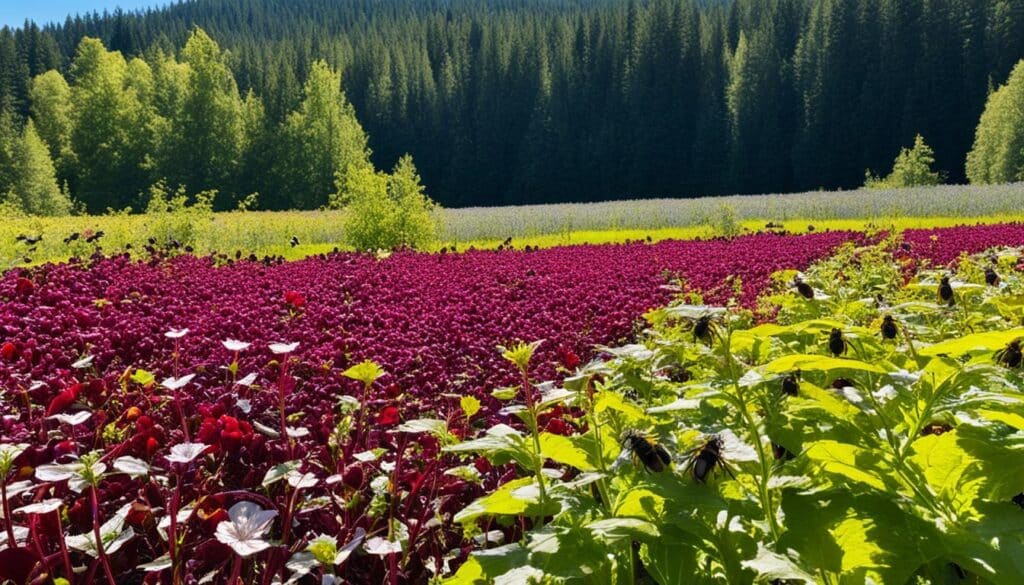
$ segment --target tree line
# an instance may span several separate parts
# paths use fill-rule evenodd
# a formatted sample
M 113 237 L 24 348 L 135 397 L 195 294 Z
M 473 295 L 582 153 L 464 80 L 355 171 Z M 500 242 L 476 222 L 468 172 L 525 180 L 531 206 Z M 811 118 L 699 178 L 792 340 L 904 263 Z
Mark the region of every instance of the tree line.
M 262 208 L 317 207 L 337 191 L 336 173 L 351 164 L 390 168 L 410 152 L 432 197 L 449 206 L 605 199 L 648 195 L 685 196 L 857 187 L 868 170 L 883 172 L 896 154 L 922 134 L 933 148 L 936 167 L 949 182 L 967 180 L 966 160 L 988 95 L 1007 80 L 1013 65 L 1024 56 L 1024 0 L 381 0 L 196 0 L 138 13 L 120 12 L 73 17 L 58 25 L 0 30 L 0 102 L 24 135 L 31 133 L 23 121 L 33 118 L 33 129 L 50 148 L 59 183 L 92 211 L 131 204 L 158 178 L 196 190 L 217 189 L 222 208 L 258 191 Z M 96 122 L 80 116 L 79 134 L 94 134 L 98 144 L 134 154 L 127 157 L 83 147 L 89 140 L 70 131 L 68 144 L 54 144 L 60 116 L 33 112 L 40 99 L 65 92 L 80 93 L 83 43 L 85 39 L 119 59 L 106 86 L 122 85 L 117 99 L 96 97 Z M 309 90 L 329 86 L 337 110 L 325 115 Z M 344 129 L 326 152 L 318 145 L 337 128 Z M 197 27 L 209 35 L 196 47 Z M 69 106 L 85 108 L 74 96 Z

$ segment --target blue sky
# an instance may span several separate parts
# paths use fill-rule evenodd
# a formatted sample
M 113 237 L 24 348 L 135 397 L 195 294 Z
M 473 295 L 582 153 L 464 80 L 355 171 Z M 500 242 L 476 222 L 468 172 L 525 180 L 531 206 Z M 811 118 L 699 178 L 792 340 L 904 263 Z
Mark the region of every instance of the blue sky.
M 101 12 L 106 9 L 111 11 L 118 7 L 128 10 L 162 5 L 166 2 L 162 0 L 0 0 L 0 25 L 20 26 L 26 18 L 34 20 L 41 25 L 53 21 L 62 22 L 68 14 L 82 13 L 96 11 Z

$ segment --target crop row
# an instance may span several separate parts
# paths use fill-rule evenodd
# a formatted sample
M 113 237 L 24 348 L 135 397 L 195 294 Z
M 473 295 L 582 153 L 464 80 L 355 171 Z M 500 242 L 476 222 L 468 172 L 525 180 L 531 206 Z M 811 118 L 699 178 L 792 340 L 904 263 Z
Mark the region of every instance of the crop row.
M 436 456 L 444 441 L 427 434 L 396 432 L 402 422 L 430 415 L 445 420 L 453 439 L 472 437 L 481 426 L 507 419 L 489 393 L 517 380 L 497 348 L 519 340 L 542 341 L 532 359 L 531 375 L 548 380 L 590 358 L 595 345 L 627 343 L 641 314 L 670 300 L 680 288 L 702 291 L 705 302 L 752 307 L 775 271 L 806 266 L 854 236 L 844 232 L 799 236 L 756 235 L 737 239 L 434 255 L 399 253 L 383 259 L 345 253 L 282 264 L 243 261 L 221 266 L 209 258 L 182 257 L 142 264 L 123 257 L 10 271 L 0 280 L 0 387 L 3 391 L 2 445 L 16 445 L 0 454 L 0 485 L 22 486 L 17 503 L 57 501 L 65 512 L 61 523 L 23 511 L 6 529 L 8 571 L 23 567 L 27 575 L 45 564 L 54 574 L 71 575 L 62 565 L 86 568 L 76 581 L 141 579 L 144 570 L 150 582 L 192 581 L 212 572 L 221 582 L 236 569 L 230 550 L 243 546 L 218 532 L 225 522 L 273 521 L 259 509 L 281 515 L 262 575 L 299 573 L 285 565 L 317 535 L 363 544 L 360 563 L 345 563 L 339 576 L 354 582 L 419 582 L 442 567 L 451 550 L 467 546 L 450 518 L 473 498 L 507 481 L 511 470 L 478 461 L 479 482 L 451 470 L 453 458 Z M 908 236 L 909 254 L 919 261 L 934 257 L 944 263 L 961 251 L 978 251 L 995 243 L 1024 244 L 1023 226 L 994 226 Z M 125 538 L 108 557 L 89 547 L 90 532 L 108 524 L 114 538 Z M 570 432 L 572 422 L 556 413 L 541 421 L 551 433 Z M 59 555 L 63 541 L 75 544 L 69 555 Z M 403 541 L 401 556 L 386 547 Z

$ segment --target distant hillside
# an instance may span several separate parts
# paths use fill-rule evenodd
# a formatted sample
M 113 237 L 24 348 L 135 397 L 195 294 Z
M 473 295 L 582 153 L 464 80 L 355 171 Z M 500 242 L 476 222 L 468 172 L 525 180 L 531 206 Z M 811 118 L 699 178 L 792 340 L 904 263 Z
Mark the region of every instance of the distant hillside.
M 321 57 L 344 70 L 343 85 L 368 136 L 377 166 L 388 169 L 403 152 L 412 152 L 431 194 L 447 206 L 604 199 L 631 195 L 686 196 L 725 193 L 778 192 L 860 185 L 866 169 L 885 170 L 899 149 L 921 133 L 935 149 L 938 165 L 952 181 L 963 181 L 964 160 L 990 86 L 1004 82 L 1012 65 L 1024 55 L 1024 0 L 346 0 L 195 0 L 137 14 L 117 13 L 76 18 L 41 30 L 35 26 L 0 33 L 0 99 L 26 115 L 27 79 L 53 67 L 66 68 L 83 36 L 100 37 L 108 47 L 132 55 L 179 51 L 192 27 L 200 26 L 231 53 L 231 66 L 240 87 L 262 97 L 268 125 L 276 125 L 297 105 L 311 61 Z

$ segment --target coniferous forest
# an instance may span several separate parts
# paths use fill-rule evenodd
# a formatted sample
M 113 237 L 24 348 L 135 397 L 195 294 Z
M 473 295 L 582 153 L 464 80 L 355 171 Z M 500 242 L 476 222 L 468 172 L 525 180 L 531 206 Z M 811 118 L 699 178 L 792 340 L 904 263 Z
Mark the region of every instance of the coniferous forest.
M 882 171 L 920 133 L 934 149 L 936 166 L 949 182 L 965 182 L 965 164 L 986 99 L 1024 55 L 1024 0 L 196 0 L 142 13 L 92 14 L 41 27 L 31 23 L 0 31 L 0 104 L 5 112 L 0 137 L 22 142 L 21 150 L 91 212 L 144 206 L 153 184 L 217 191 L 217 207 L 228 208 L 255 192 L 263 209 L 314 208 L 327 204 L 340 168 L 364 165 L 367 149 L 376 168 L 390 169 L 409 152 L 432 198 L 447 206 L 493 205 L 653 196 L 689 197 L 728 193 L 780 192 L 860 186 L 867 170 Z M 40 152 L 49 149 L 52 171 Z

